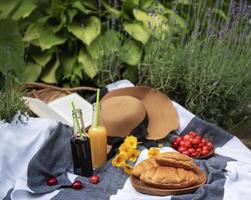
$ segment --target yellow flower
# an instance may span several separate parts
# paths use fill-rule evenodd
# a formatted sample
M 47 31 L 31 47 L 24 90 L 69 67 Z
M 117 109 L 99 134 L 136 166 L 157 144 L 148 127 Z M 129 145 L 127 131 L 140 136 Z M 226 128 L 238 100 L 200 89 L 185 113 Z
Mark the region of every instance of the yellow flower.
M 137 138 L 133 136 L 127 136 L 124 141 L 124 144 L 127 144 L 130 148 L 135 149 L 136 149 L 137 145 Z
M 127 154 L 123 152 L 120 153 L 114 157 L 112 161 L 112 165 L 116 167 L 124 166 L 125 164 L 125 162 L 127 158 Z
M 153 147 L 149 149 L 148 153 L 148 157 L 155 157 L 160 153 L 160 149 L 155 147 Z
M 133 150 L 129 147 L 131 146 L 129 146 L 125 143 L 123 143 L 119 148 L 119 152 L 121 153 L 122 152 L 126 154 L 127 155 L 129 155 L 131 150 Z M 127 156 L 126 160 L 128 158 Z
M 133 167 L 131 165 L 127 164 L 123 166 L 124 172 L 128 174 L 132 174 Z
M 132 149 L 134 150 L 130 151 L 129 158 L 130 161 L 135 162 L 137 159 L 140 153 L 137 149 Z

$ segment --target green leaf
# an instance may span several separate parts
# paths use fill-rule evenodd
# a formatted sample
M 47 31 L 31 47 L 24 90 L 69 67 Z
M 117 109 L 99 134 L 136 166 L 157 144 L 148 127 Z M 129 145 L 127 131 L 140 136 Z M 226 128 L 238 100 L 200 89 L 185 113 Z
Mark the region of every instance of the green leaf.
M 59 19 L 60 17 L 66 9 L 66 7 L 64 5 L 63 0 L 51 0 L 51 5 L 50 14 L 54 17 Z
M 155 13 L 157 13 L 165 15 L 166 13 L 166 9 L 164 5 L 159 1 L 153 0 L 141 0 L 140 4 L 140 8 L 145 11 L 150 12 L 152 12 L 154 9 Z
M 132 66 L 127 66 L 124 72 L 123 73 L 123 78 L 128 80 L 134 83 L 137 82 L 138 75 L 137 68 L 138 67 Z
M 17 10 L 12 17 L 15 20 L 19 20 L 17 19 L 23 18 L 23 19 L 29 16 L 36 8 L 37 7 L 35 3 L 34 4 L 34 0 L 23 0 L 19 6 Z
M 45 24 L 45 22 L 37 22 L 35 23 L 30 25 L 25 33 L 23 40 L 27 42 L 31 42 L 33 44 L 37 46 L 40 46 L 42 50 L 50 49 L 51 47 L 62 44 L 66 41 L 66 38 L 62 36 L 58 35 L 53 32 L 53 26 L 49 25 L 50 24 Z
M 104 33 L 104 34 L 100 36 L 96 39 L 88 46 L 87 45 L 87 50 L 94 59 L 96 59 L 103 56 L 105 52 L 116 53 L 114 52 L 118 51 L 121 45 L 121 41 L 122 35 L 118 32 L 113 30 L 109 30 Z
M 61 57 L 62 61 L 62 67 L 63 75 L 65 76 L 69 75 L 73 72 L 74 66 L 75 65 L 77 60 L 77 56 L 75 55 L 64 55 Z
M 83 72 L 82 74 L 83 70 L 82 71 L 83 67 L 83 64 L 79 63 L 76 63 L 73 68 L 73 74 L 77 76 L 78 78 L 83 79 Z
M 82 2 L 85 6 L 94 10 L 97 10 L 97 1 L 90 0 L 86 0 Z
M 40 36 L 40 29 L 42 29 L 43 23 L 42 24 L 40 23 L 34 23 L 30 25 L 27 29 L 24 35 L 23 40 L 23 41 L 27 42 L 31 42 L 31 41 L 39 38 Z
M 40 64 L 32 63 L 27 63 L 26 66 L 24 73 L 24 81 L 27 82 L 37 81 L 42 71 L 42 66 L 38 65 Z
M 51 84 L 57 83 L 57 77 L 56 73 L 58 68 L 60 64 L 59 59 L 56 59 L 56 60 L 52 66 L 50 65 L 49 65 L 44 69 L 40 78 L 43 82 Z
M 6 18 L 14 8 L 16 8 L 20 2 L 20 0 L 1 0 L 0 3 L 0 19 Z
M 83 13 L 86 14 L 90 14 L 94 12 L 86 8 L 85 7 L 80 1 L 76 1 L 72 3 L 72 7 L 77 9 Z
M 52 57 L 52 53 L 48 52 L 43 52 L 36 48 L 35 50 L 35 48 L 33 49 L 32 49 L 31 53 L 30 51 L 31 56 L 35 62 L 44 67 L 51 59 Z
M 177 23 L 180 27 L 181 28 L 185 28 L 185 20 L 181 17 L 175 13 L 175 12 L 170 9 L 166 9 L 168 14 L 169 14 L 169 21 L 170 23 L 176 25 Z
M 125 0 L 123 3 L 123 4 L 122 8 L 124 12 L 128 12 L 132 13 L 133 9 L 137 6 L 139 5 L 139 0 Z
M 141 53 L 140 48 L 136 43 L 136 42 L 132 40 L 128 40 L 130 41 L 125 42 L 122 47 L 121 50 L 120 59 L 124 62 L 130 65 L 137 65 L 140 61 L 141 57 Z
M 5 74 L 6 70 L 14 70 L 16 75 L 20 79 L 22 76 L 24 69 L 24 47 L 23 45 L 21 36 L 18 31 L 18 23 L 8 18 L 7 19 L 1 20 L 0 21 L 0 71 Z
M 164 32 L 168 31 L 167 18 L 162 15 L 155 13 L 154 15 L 148 14 L 140 10 L 134 9 L 133 12 L 135 18 L 139 21 L 143 23 L 148 30 L 152 33 L 160 32 Z
M 82 68 L 85 73 L 88 77 L 93 78 L 98 72 L 95 62 L 92 58 L 86 51 L 82 49 L 83 50 L 80 50 L 78 58 L 78 62 L 82 64 Z
M 69 32 L 70 32 L 84 43 L 88 45 L 90 45 L 93 40 L 97 38 L 97 37 L 101 32 L 101 27 L 100 20 L 96 17 L 92 16 L 87 20 L 85 25 L 82 27 L 76 24 L 71 24 L 67 27 Z
M 72 23 L 74 17 L 75 17 L 78 12 L 76 9 L 67 9 L 67 13 L 69 20 L 70 23 Z
M 62 14 L 60 18 L 60 22 L 56 25 L 54 25 L 52 29 L 53 33 L 57 33 L 59 31 L 63 28 L 67 21 L 67 19 L 66 15 Z
M 139 23 L 124 23 L 124 28 L 127 33 L 132 37 L 137 40 L 143 43 L 144 44 L 146 44 L 149 39 L 150 36 L 147 30 L 144 26 L 143 24 Z
M 118 18 L 122 16 L 122 11 L 120 11 L 114 8 L 107 3 L 103 0 L 101 0 L 102 4 L 105 8 L 114 18 Z
M 155 0 L 140 0 L 140 8 L 144 10 L 148 10 L 152 5 L 153 4 L 155 3 Z

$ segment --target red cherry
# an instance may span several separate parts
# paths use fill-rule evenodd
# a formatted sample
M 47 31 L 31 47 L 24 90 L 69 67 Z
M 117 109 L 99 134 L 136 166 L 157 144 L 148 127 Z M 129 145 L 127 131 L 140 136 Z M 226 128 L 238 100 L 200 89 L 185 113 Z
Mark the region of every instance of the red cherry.
M 58 182 L 56 178 L 54 177 L 52 177 L 47 180 L 47 185 L 52 186 L 57 184 Z
M 190 148 L 187 150 L 191 153 L 196 152 L 194 148 Z
M 183 152 L 183 151 L 187 150 L 184 146 L 180 146 L 178 149 L 179 152 Z
M 208 155 L 209 151 L 208 153 L 208 150 L 204 149 L 205 150 L 202 150 L 201 154 L 204 156 Z
M 199 152 L 200 151 L 201 153 L 202 149 L 201 148 L 197 148 L 196 151 Z
M 198 139 L 200 142 L 202 138 L 200 137 L 202 136 L 197 135 L 196 137 L 195 135 L 195 139 Z
M 210 142 L 208 142 L 207 145 L 209 150 L 213 149 L 213 144 Z
M 100 178 L 98 177 L 100 176 L 94 175 L 90 177 L 89 180 L 91 183 L 95 184 L 99 183 Z
M 179 146 L 179 143 L 176 141 L 175 140 L 172 144 L 172 145 L 176 150 Z
M 180 143 L 180 146 L 185 146 L 185 142 L 186 143 L 183 139 Z
M 189 136 L 191 135 L 185 135 L 183 139 L 186 141 L 189 141 L 191 137 Z
M 77 180 L 73 182 L 71 186 L 72 188 L 78 190 L 83 188 L 82 182 L 78 180 Z
M 209 151 L 207 150 L 209 150 L 207 145 L 206 145 L 202 147 L 202 151 L 205 150 Z
M 190 141 L 186 141 L 185 143 L 185 147 L 190 148 L 191 146 L 191 142 Z
M 207 142 L 203 137 L 201 140 L 201 143 L 206 144 L 207 144 Z
M 197 134 L 193 131 L 191 131 L 188 133 L 191 137 L 195 137 Z
M 198 155 L 198 152 L 195 152 L 191 153 L 191 156 L 194 157 L 198 157 L 199 153 Z
M 179 143 L 182 141 L 182 137 L 176 137 L 175 140 L 178 144 Z
M 186 150 L 182 152 L 184 154 L 188 156 L 190 155 L 190 152 Z
M 192 144 L 195 145 L 199 144 L 200 142 L 201 141 L 197 138 L 193 138 L 195 139 L 192 139 Z
M 200 142 L 198 145 L 198 148 L 202 148 L 204 145 L 204 144 Z

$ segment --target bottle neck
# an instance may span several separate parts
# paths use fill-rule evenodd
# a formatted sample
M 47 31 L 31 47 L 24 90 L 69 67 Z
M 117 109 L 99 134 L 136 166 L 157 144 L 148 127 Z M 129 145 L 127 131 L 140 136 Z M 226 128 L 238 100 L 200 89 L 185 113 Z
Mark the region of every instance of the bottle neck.
M 92 122 L 92 126 L 97 127 L 95 126 L 99 126 L 99 115 L 101 108 L 100 110 L 100 106 L 98 103 L 98 106 L 95 102 L 93 105 L 93 113 Z
M 72 114 L 73 120 L 73 124 L 74 136 L 76 136 L 82 138 L 84 135 L 85 137 L 85 130 L 83 118 L 82 114 L 82 110 L 81 109 L 77 109 L 73 111 Z

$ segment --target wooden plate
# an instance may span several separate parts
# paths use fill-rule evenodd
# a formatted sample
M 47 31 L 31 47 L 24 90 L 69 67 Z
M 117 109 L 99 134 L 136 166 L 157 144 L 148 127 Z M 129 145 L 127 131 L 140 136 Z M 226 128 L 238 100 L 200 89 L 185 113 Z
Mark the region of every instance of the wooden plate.
M 179 189 L 164 189 L 151 186 L 143 182 L 139 179 L 136 177 L 132 175 L 130 177 L 131 182 L 133 186 L 138 192 L 146 194 L 159 196 L 174 195 L 179 195 L 183 194 L 192 193 L 199 187 L 204 185 L 207 179 L 206 174 L 198 167 L 197 171 L 196 169 L 196 173 L 199 177 L 199 180 L 197 184 L 193 186 L 185 188 Z

